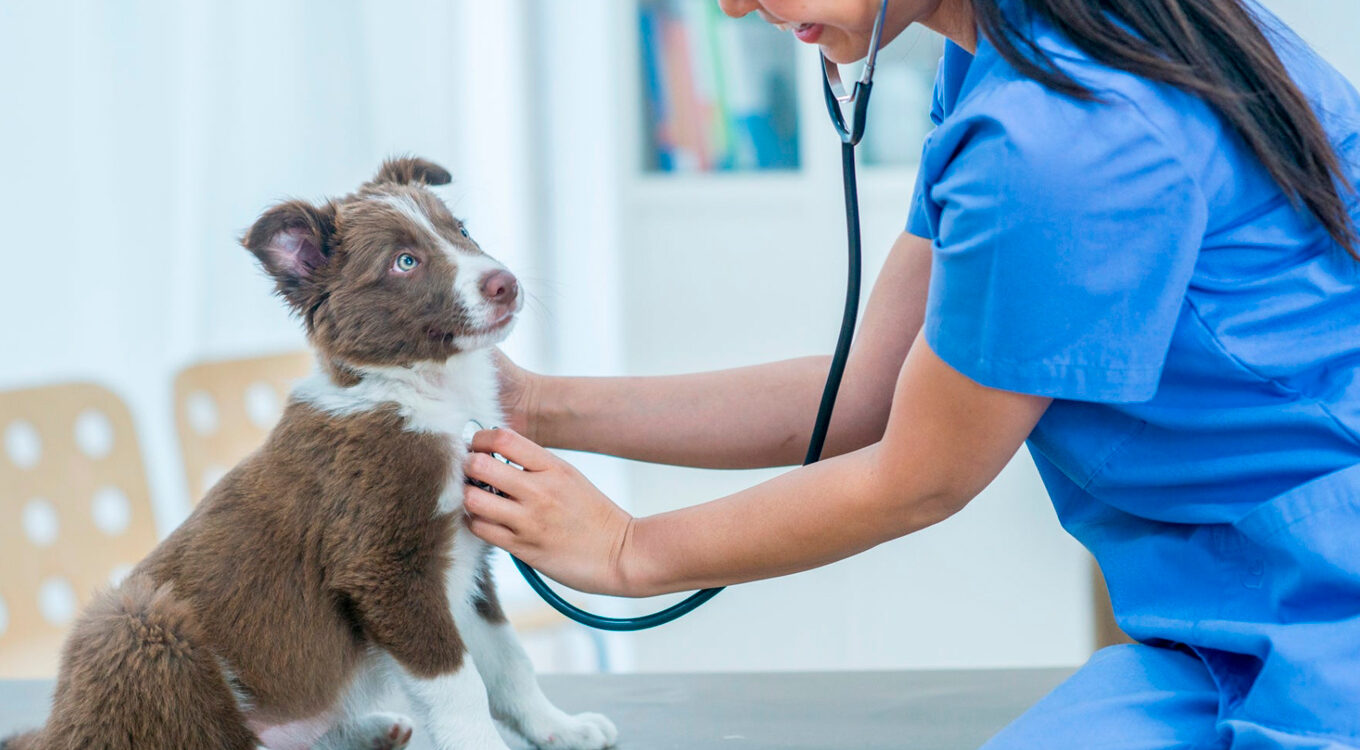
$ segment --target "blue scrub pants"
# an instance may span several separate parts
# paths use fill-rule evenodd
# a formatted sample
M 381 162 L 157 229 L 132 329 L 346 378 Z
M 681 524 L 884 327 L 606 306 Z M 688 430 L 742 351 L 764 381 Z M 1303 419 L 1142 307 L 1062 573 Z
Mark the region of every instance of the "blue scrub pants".
M 1305 736 L 1237 720 L 1219 720 L 1220 693 L 1206 666 L 1197 656 L 1182 651 L 1138 644 L 1114 646 L 1097 652 L 1084 667 L 986 744 L 982 750 L 1131 750 L 1261 750 L 1283 748 L 1302 750 L 1354 750 L 1360 746 L 1339 744 L 1335 739 Z

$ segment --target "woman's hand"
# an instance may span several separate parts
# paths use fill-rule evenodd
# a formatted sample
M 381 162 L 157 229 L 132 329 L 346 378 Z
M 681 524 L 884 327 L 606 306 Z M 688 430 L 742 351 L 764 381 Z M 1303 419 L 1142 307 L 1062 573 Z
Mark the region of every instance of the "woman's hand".
M 518 366 L 498 349 L 492 349 L 493 363 L 497 370 L 501 407 L 509 427 L 524 435 L 536 435 L 537 381 L 539 376 Z
M 634 519 L 605 496 L 574 467 L 511 429 L 478 431 L 475 435 L 464 468 L 467 477 L 491 485 L 508 496 L 504 498 L 472 485 L 466 486 L 464 506 L 470 530 L 481 539 L 504 549 L 552 579 L 582 592 L 629 596 L 630 587 L 623 563 Z M 494 452 L 524 468 L 518 470 L 489 455 Z

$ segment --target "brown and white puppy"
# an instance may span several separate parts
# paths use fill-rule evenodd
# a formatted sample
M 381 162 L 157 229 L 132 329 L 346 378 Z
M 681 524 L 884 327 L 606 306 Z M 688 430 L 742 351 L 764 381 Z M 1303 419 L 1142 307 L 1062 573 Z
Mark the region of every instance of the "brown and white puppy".
M 613 745 L 618 733 L 607 718 L 594 714 L 571 716 L 554 707 L 540 691 L 528 659 L 498 605 L 485 562 L 488 548 L 462 524 L 464 433 L 469 421 L 500 422 L 495 373 L 487 348 L 505 337 L 522 302 L 515 277 L 481 250 L 427 185 L 449 182 L 445 169 L 420 159 L 385 162 L 377 177 L 352 194 L 319 206 L 292 200 L 266 210 L 242 240 L 276 282 L 277 291 L 302 318 L 321 368 L 293 391 L 283 417 L 264 445 L 220 480 L 185 523 L 136 568 L 122 586 L 101 596 L 83 613 L 66 645 L 51 716 L 43 729 L 0 743 L 2 750 L 184 750 L 396 748 L 411 739 L 409 720 L 371 709 L 390 683 L 399 685 L 438 750 L 505 748 L 492 716 L 539 747 L 587 750 Z

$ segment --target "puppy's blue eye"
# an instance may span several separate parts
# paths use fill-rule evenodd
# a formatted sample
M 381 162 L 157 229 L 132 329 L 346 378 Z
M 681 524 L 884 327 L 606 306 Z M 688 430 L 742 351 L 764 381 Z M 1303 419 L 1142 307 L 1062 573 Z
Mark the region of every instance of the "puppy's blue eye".
M 412 255 L 408 253 L 404 253 L 399 255 L 394 263 L 394 269 L 401 272 L 409 272 L 419 265 L 419 261 Z
M 459 230 L 464 237 L 466 238 L 470 237 L 469 233 L 464 225 L 460 225 Z

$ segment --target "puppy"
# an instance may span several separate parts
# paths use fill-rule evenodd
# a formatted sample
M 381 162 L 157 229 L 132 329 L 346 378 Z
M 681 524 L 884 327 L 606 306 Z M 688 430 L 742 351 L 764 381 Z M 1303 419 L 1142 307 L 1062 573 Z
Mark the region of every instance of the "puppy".
M 241 240 L 275 282 L 277 292 L 302 320 L 319 364 L 318 372 L 296 388 L 268 441 L 215 485 L 187 521 L 137 566 L 121 586 L 98 597 L 80 617 L 65 647 L 51 715 L 44 728 L 0 743 L 1 750 L 255 750 L 400 748 L 413 736 L 408 718 L 370 711 L 391 683 L 403 689 L 422 729 L 439 750 L 505 748 L 493 716 L 538 747 L 590 750 L 612 746 L 618 734 L 609 719 L 596 714 L 567 715 L 547 701 L 497 601 L 487 565 L 488 546 L 465 529 L 462 512 L 464 431 L 470 420 L 500 423 L 496 374 L 487 348 L 505 338 L 522 303 L 515 276 L 486 254 L 427 186 L 449 183 L 449 172 L 427 160 L 390 159 L 359 191 L 319 206 L 292 200 L 267 209 Z

